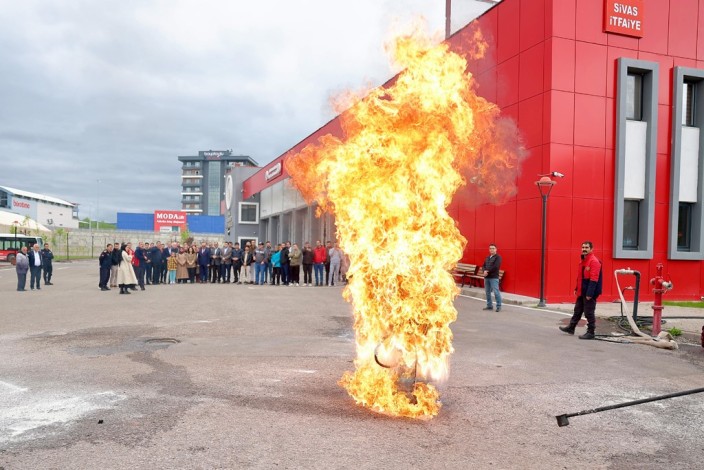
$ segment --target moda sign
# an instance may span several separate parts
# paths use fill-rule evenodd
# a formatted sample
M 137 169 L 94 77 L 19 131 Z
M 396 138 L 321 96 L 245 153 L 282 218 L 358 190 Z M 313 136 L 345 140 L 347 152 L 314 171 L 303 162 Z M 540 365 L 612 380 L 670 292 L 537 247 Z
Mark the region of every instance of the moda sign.
M 644 11 L 644 0 L 605 0 L 604 19 L 604 32 L 613 33 L 640 38 L 644 36 L 644 27 L 643 23 Z
M 177 211 L 154 211 L 154 232 L 161 232 L 163 228 L 167 228 L 176 227 L 185 228 L 187 221 L 187 216 L 185 212 Z

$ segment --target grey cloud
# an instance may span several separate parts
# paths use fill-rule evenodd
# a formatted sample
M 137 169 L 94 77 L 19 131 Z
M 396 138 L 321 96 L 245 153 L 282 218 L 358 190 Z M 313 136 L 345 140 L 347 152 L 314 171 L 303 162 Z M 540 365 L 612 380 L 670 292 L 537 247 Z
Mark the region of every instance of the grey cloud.
M 152 0 L 77 0 L 62 2 L 0 0 L 0 160 L 4 164 L 0 184 L 68 199 L 81 205 L 81 216 L 94 215 L 100 193 L 100 213 L 105 220 L 114 220 L 116 211 L 148 212 L 180 208 L 180 165 L 175 157 L 207 149 L 233 149 L 235 153 L 249 155 L 263 165 L 280 155 L 334 116 L 327 102 L 334 91 L 383 83 L 390 75 L 382 47 L 392 13 L 405 13 L 407 18 L 430 11 L 434 17 L 431 28 L 441 27 L 443 5 L 420 0 L 363 0 L 350 4 L 313 0 L 302 2 L 273 1 L 262 4 L 213 0 L 198 2 L 167 2 Z

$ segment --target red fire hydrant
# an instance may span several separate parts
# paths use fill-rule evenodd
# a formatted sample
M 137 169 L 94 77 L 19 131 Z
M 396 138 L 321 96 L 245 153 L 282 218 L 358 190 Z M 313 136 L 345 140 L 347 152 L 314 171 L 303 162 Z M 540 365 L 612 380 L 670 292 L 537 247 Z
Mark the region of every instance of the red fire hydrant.
M 662 295 L 673 288 L 672 282 L 664 278 L 662 273 L 663 267 L 663 263 L 658 263 L 656 266 L 656 276 L 649 281 L 654 287 L 653 294 L 654 292 L 653 317 L 653 321 L 652 332 L 655 337 L 661 332 L 661 320 L 663 307 L 662 302 Z

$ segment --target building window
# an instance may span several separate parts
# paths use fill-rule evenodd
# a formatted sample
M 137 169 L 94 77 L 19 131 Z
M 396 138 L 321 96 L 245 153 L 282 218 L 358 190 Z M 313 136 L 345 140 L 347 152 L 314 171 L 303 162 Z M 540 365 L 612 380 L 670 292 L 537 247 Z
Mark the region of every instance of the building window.
M 220 215 L 220 204 L 222 191 L 221 188 L 221 163 L 218 161 L 212 161 L 208 163 L 207 190 L 207 213 L 210 215 Z
M 683 84 L 682 92 L 682 126 L 694 127 L 695 125 L 696 83 L 690 80 L 685 80 Z
M 626 78 L 626 119 L 641 121 L 643 117 L 642 111 L 643 93 L 643 78 L 642 74 L 629 72 Z
M 239 218 L 238 216 L 239 223 L 246 224 L 259 224 L 259 203 L 252 203 L 240 202 L 239 205 Z
M 624 250 L 638 250 L 640 217 L 640 200 L 624 200 L 623 233 L 623 246 Z
M 690 251 L 691 247 L 692 217 L 694 203 L 679 202 L 677 242 L 677 251 Z
M 0 191 L 0 207 L 5 208 L 9 208 L 9 206 L 8 193 L 4 191 Z
M 655 194 L 657 146 L 659 63 L 632 59 L 622 57 L 617 60 L 617 71 L 615 135 L 615 154 L 616 160 L 614 180 L 613 257 L 631 259 L 653 259 L 655 208 Z
M 670 145 L 670 193 L 668 239 L 668 260 L 704 260 L 704 205 L 702 185 L 704 181 L 704 113 L 698 105 L 698 96 L 704 96 L 704 70 L 686 67 L 676 66 L 673 71 L 671 136 Z

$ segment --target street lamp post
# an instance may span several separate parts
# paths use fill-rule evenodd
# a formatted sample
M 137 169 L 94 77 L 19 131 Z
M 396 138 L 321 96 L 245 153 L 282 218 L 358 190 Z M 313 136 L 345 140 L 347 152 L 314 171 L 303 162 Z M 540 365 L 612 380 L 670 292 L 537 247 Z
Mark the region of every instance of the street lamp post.
M 96 204 L 97 202 L 96 213 L 96 231 L 99 230 L 99 225 L 98 227 L 99 221 L 100 201 L 100 185 L 101 181 L 99 178 L 97 181 L 97 199 Z
M 549 177 L 551 176 L 543 176 L 535 183 L 538 188 L 542 199 L 542 220 L 541 243 L 541 259 L 540 282 L 540 298 L 537 307 L 546 307 L 545 298 L 545 263 L 546 241 L 547 208 L 547 200 L 552 188 L 557 183 Z M 550 175 L 558 176 L 553 174 Z

